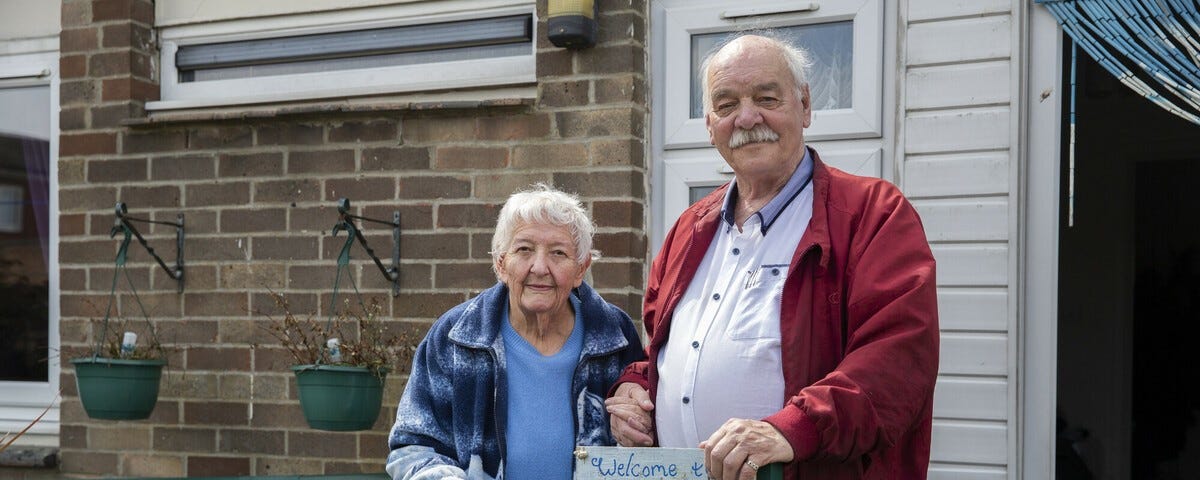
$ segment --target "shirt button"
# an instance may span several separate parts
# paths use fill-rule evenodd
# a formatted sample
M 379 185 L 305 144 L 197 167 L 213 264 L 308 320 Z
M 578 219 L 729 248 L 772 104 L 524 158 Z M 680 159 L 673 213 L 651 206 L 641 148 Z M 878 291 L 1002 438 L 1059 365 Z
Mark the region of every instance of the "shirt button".
M 739 255 L 740 253 L 740 249 L 738 248 L 733 248 L 732 250 L 732 254 L 735 255 Z
M 720 299 L 720 295 L 721 294 L 717 293 L 712 296 L 713 300 L 718 300 Z
M 772 270 L 772 274 L 775 276 L 778 276 L 780 272 L 781 271 L 777 268 L 773 268 Z
M 688 396 L 687 398 L 686 396 L 682 398 L 682 403 L 687 404 L 691 401 L 690 400 Z
M 693 341 L 690 345 L 694 348 L 698 348 L 700 345 L 701 344 L 697 341 Z

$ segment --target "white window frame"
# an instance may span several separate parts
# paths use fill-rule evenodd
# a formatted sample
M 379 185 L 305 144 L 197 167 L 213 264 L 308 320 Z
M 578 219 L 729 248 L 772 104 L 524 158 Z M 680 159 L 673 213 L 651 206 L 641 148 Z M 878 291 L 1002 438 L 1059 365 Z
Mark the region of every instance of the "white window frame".
M 673 54 L 664 55 L 665 84 L 688 86 L 693 73 L 691 63 L 691 39 L 693 35 L 734 31 L 747 28 L 769 28 L 826 23 L 849 20 L 853 22 L 853 73 L 852 108 L 815 111 L 812 127 L 805 132 L 806 139 L 815 140 L 881 137 L 883 41 L 883 0 L 845 0 L 814 2 L 767 2 L 750 0 L 736 3 L 736 7 L 727 2 L 666 7 L 660 34 L 665 36 L 665 50 Z M 690 88 L 673 88 L 666 91 L 664 97 L 664 147 L 668 149 L 704 147 L 710 142 L 703 118 L 691 118 Z M 760 16 L 737 16 L 746 12 L 793 12 Z
M 46 382 L 28 382 L 0 381 L 0 432 L 18 432 L 48 406 L 54 405 L 40 421 L 18 440 L 17 445 L 58 447 L 59 407 L 56 398 L 59 391 L 61 368 L 59 322 L 60 315 L 58 202 L 57 163 L 59 148 L 59 89 L 60 85 L 58 41 L 56 37 L 25 40 L 0 41 L 0 86 L 7 87 L 34 86 L 48 86 L 50 91 L 49 140 L 49 231 L 48 274 L 49 286 L 48 327 L 48 377 Z
M 467 88 L 531 85 L 536 82 L 535 50 L 537 41 L 535 4 L 529 0 L 452 0 L 440 2 L 425 2 L 274 17 L 253 18 L 165 27 L 159 31 L 162 72 L 160 101 L 146 102 L 148 111 L 268 103 Z M 180 83 L 174 57 L 180 47 L 191 45 L 413 25 L 497 17 L 516 14 L 533 15 L 534 33 L 529 55 L 509 57 L 347 70 Z

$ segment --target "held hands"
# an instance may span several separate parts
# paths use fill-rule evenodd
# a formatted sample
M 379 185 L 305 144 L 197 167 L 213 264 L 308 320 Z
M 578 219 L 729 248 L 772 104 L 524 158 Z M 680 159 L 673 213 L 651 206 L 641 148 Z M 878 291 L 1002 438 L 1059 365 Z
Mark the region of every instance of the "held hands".
M 779 431 L 767 422 L 743 419 L 730 419 L 698 446 L 705 450 L 705 462 L 709 478 L 713 480 L 754 480 L 759 467 L 778 462 L 790 462 L 794 456 L 792 447 Z
M 605 401 L 607 411 L 610 415 L 610 428 L 619 445 L 629 447 L 645 447 L 654 445 L 654 419 L 651 413 L 654 409 L 654 405 L 648 394 L 647 390 L 637 384 L 627 382 L 619 385 L 613 396 Z

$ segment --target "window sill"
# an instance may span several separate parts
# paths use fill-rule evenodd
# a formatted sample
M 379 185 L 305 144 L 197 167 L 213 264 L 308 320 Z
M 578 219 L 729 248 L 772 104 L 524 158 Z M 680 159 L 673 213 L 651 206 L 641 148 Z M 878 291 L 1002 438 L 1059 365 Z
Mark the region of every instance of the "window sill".
M 536 86 L 490 89 L 485 92 L 475 91 L 396 97 L 374 97 L 343 99 L 334 102 L 328 101 L 187 109 L 148 112 L 145 117 L 126 119 L 121 124 L 130 127 L 145 127 L 181 123 L 268 119 L 296 116 L 355 114 L 383 112 L 407 112 L 464 110 L 500 108 L 528 108 L 536 103 Z
M 0 453 L 0 467 L 55 468 L 58 463 L 58 448 L 52 447 L 16 446 L 12 446 Z

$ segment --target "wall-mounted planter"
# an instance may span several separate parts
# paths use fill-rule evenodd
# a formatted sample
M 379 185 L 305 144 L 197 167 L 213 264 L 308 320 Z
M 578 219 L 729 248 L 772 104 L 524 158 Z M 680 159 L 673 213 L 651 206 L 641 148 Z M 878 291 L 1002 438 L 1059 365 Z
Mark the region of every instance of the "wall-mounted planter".
M 370 429 L 378 418 L 381 406 L 384 380 L 388 371 L 341 365 L 310 365 L 292 365 L 296 377 L 301 406 L 307 422 L 311 428 L 332 431 L 353 431 Z
M 116 359 L 100 357 L 85 357 L 71 360 L 75 367 L 77 387 L 82 404 L 89 417 L 96 419 L 131 420 L 148 418 L 156 405 L 164 360 L 146 360 Z

